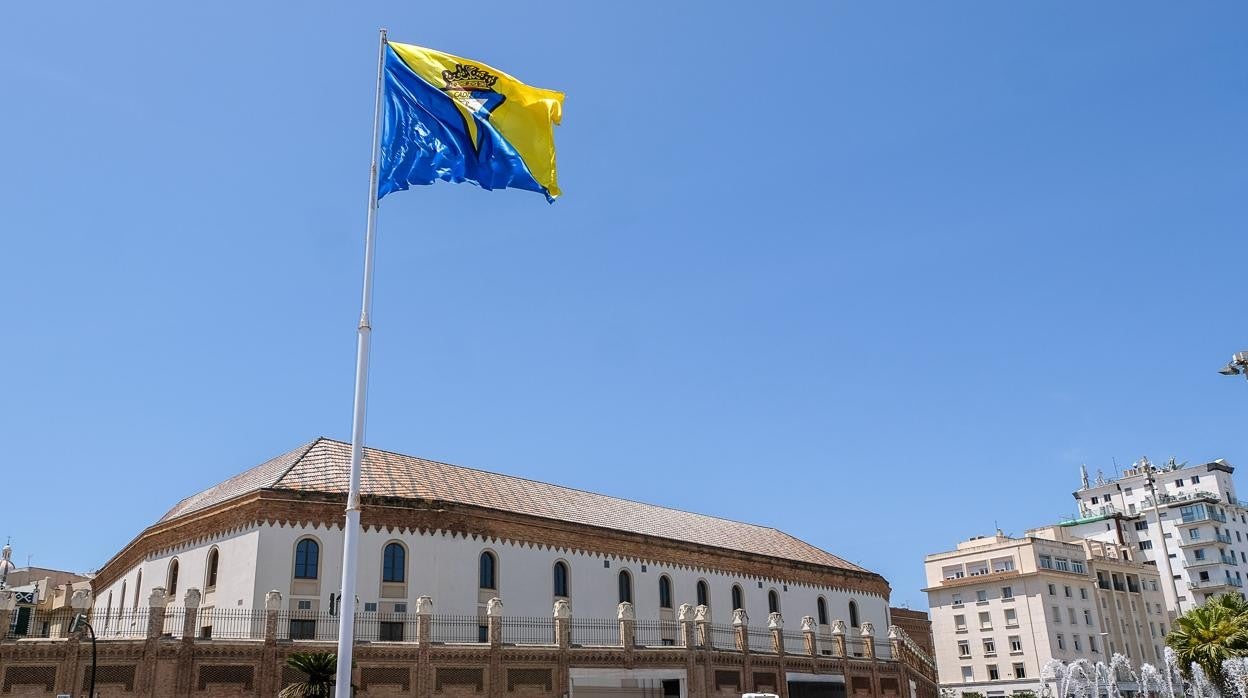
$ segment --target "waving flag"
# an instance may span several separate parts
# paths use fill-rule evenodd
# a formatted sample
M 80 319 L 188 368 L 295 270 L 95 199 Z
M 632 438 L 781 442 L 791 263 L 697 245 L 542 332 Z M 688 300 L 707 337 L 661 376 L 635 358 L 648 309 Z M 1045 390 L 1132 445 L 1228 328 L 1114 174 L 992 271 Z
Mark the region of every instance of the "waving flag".
M 378 200 L 387 194 L 440 180 L 475 183 L 485 189 L 518 188 L 542 193 L 551 202 L 560 194 L 557 184 L 553 127 L 560 122 L 563 93 L 530 86 L 483 63 L 412 45 L 388 42 L 384 54 L 384 89 Z

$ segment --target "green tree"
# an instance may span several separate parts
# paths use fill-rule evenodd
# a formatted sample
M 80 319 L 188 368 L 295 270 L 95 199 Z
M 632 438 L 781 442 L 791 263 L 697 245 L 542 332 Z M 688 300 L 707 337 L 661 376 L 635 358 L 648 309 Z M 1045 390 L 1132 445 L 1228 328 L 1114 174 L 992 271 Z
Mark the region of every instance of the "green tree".
M 1224 680 L 1222 666 L 1224 660 L 1248 656 L 1248 603 L 1240 593 L 1231 593 L 1218 596 L 1176 619 L 1174 627 L 1165 642 L 1175 651 L 1178 665 L 1186 675 L 1190 673 L 1190 666 L 1194 663 L 1200 666 L 1208 678 L 1221 688 Z
M 325 698 L 333 695 L 336 675 L 337 658 L 335 653 L 316 652 L 312 653 L 296 653 L 287 658 L 287 665 L 305 674 L 306 680 L 283 688 L 279 694 L 279 698 Z

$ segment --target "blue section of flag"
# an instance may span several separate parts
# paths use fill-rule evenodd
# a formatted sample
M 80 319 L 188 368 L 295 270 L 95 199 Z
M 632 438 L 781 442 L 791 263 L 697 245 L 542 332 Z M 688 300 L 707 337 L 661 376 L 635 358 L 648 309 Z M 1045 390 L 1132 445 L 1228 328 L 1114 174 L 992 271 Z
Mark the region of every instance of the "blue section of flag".
M 391 47 L 387 46 L 385 55 L 383 113 L 378 198 L 414 185 L 428 185 L 438 180 L 475 183 L 485 189 L 518 188 L 542 193 L 550 201 L 554 200 L 546 189 L 537 182 L 516 150 L 501 136 L 489 121 L 489 102 L 469 118 L 442 89 L 431 84 L 411 70 Z M 476 143 L 470 133 L 466 118 L 475 120 Z

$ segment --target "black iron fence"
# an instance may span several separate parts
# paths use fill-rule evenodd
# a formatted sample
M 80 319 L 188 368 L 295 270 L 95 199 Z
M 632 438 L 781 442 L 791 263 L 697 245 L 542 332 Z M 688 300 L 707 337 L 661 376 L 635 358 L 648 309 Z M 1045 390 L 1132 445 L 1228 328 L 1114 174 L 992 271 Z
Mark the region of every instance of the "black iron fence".
M 501 640 L 503 644 L 545 645 L 556 644 L 554 619 L 550 617 L 504 617 L 502 621 L 502 635 Z
M 635 621 L 635 637 L 634 641 L 636 645 L 649 647 L 658 646 L 674 646 L 680 643 L 679 631 L 680 623 L 673 621 Z
M 431 641 L 435 643 L 485 643 L 489 642 L 488 633 L 488 623 L 485 617 L 470 615 L 432 615 L 431 620 Z
M 716 624 L 710 624 L 709 629 L 711 644 L 714 648 L 721 649 L 736 649 L 736 633 L 734 627 L 730 625 Z
M 570 620 L 571 644 L 585 646 L 619 646 L 620 642 L 619 621 L 596 619 L 584 619 L 574 618 Z

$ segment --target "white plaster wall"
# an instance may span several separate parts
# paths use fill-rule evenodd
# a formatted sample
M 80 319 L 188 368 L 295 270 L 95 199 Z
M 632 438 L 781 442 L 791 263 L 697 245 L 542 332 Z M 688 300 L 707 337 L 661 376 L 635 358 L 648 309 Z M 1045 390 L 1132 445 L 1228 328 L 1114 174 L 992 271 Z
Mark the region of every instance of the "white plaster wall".
M 713 623 L 731 623 L 731 586 L 741 584 L 751 625 L 765 627 L 768 618 L 767 591 L 773 588 L 778 592 L 787 629 L 798 632 L 802 615 L 816 616 L 816 598 L 821 595 L 827 600 L 829 618 L 849 620 L 848 601 L 856 599 L 860 621 L 874 623 L 878 639 L 886 638 L 888 623 L 887 601 L 879 596 L 793 584 L 764 578 L 761 590 L 759 579 L 651 562 L 643 562 L 438 533 L 396 533 L 371 530 L 361 533 L 357 591 L 361 604 L 379 601 L 382 552 L 388 541 L 399 541 L 407 547 L 408 604 L 425 594 L 433 597 L 435 614 L 476 614 L 478 603 L 478 562 L 481 552 L 488 549 L 497 555 L 498 596 L 504 600 L 505 615 L 550 617 L 553 604 L 553 564 L 563 559 L 569 566 L 569 591 L 574 617 L 615 618 L 618 602 L 617 580 L 620 570 L 628 570 L 633 578 L 633 598 L 638 620 L 659 619 L 659 576 L 666 573 L 672 580 L 673 609 L 684 603 L 696 604 L 696 582 L 705 578 L 709 587 Z M 328 596 L 340 589 L 342 535 L 338 528 L 264 525 L 260 530 L 260 546 L 256 560 L 255 586 L 251 594 L 255 607 L 261 605 L 265 592 L 273 588 L 290 597 L 295 543 L 307 534 L 320 541 L 320 598 L 322 611 L 327 608 Z M 759 569 L 760 576 L 770 573 L 771 569 Z
M 176 557 L 179 563 L 176 597 L 170 604 L 181 606 L 187 589 L 194 587 L 204 591 L 206 579 L 206 564 L 209 550 L 215 546 L 219 553 L 217 583 L 215 591 L 200 603 L 221 608 L 255 607 L 263 604 L 263 595 L 258 602 L 254 594 L 254 576 L 260 541 L 259 530 L 253 529 L 234 532 L 188 546 L 161 552 L 150 557 L 132 568 L 106 588 L 94 590 L 96 614 L 102 614 L 111 592 L 113 596 L 113 611 L 118 610 L 118 596 L 124 582 L 126 589 L 125 610 L 133 607 L 135 588 L 139 586 L 138 607 L 146 607 L 152 589 L 157 586 L 166 587 L 170 562 Z M 140 569 L 143 576 L 139 584 Z

